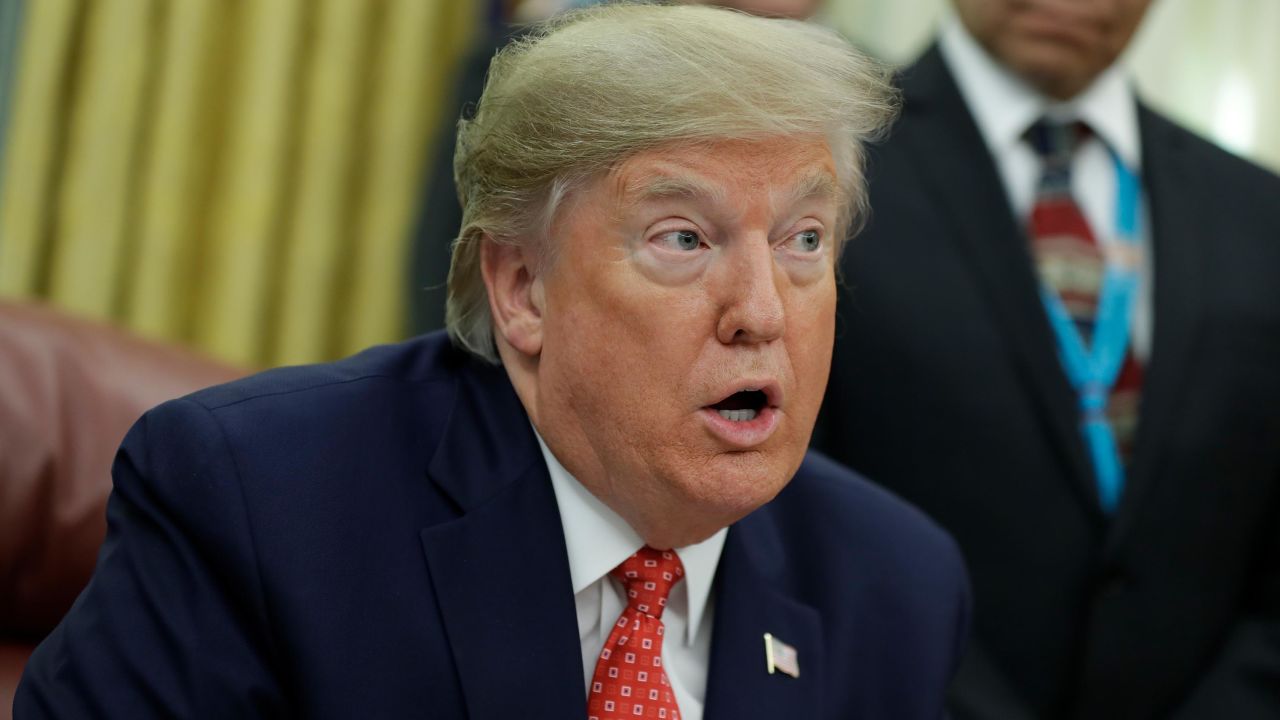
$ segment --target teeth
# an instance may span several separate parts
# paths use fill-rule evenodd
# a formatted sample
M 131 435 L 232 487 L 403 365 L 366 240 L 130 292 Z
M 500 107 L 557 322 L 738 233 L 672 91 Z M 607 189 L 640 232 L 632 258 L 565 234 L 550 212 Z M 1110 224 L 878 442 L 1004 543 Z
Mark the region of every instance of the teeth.
M 726 410 L 722 409 L 717 411 L 721 416 L 731 421 L 738 422 L 753 420 L 757 415 L 757 411 L 752 409 L 732 410 Z

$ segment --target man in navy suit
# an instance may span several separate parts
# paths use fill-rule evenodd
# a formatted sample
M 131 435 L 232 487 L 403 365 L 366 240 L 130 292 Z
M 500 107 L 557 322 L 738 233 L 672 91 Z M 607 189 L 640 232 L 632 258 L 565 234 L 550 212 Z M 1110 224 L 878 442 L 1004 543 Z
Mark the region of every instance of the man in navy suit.
M 127 437 L 116 464 L 109 533 L 92 583 L 29 664 L 15 705 L 18 717 L 146 717 L 721 718 L 936 718 L 967 630 L 967 581 L 950 538 L 911 508 L 806 448 L 827 378 L 834 331 L 836 259 L 846 230 L 862 212 L 861 144 L 886 124 L 894 108 L 886 74 L 826 30 L 708 8 L 616 5 L 571 16 L 502 51 L 475 116 L 460 127 L 457 178 L 465 215 L 450 277 L 449 332 L 376 349 L 332 365 L 277 370 L 163 405 L 145 416 Z

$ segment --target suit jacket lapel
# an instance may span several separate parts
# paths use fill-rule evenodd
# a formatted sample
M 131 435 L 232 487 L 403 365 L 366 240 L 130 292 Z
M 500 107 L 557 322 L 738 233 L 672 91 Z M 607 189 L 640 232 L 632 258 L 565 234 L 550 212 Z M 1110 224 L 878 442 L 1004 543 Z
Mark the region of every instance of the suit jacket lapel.
M 581 654 L 567 552 L 553 490 L 526 415 L 500 368 L 463 372 L 448 427 L 428 471 L 434 481 L 459 505 L 463 517 L 422 530 L 421 539 L 471 720 L 495 720 L 525 716 L 534 707 L 565 717 L 586 717 Z
M 1028 244 L 1009 204 L 1003 184 L 982 137 L 936 45 L 903 75 L 904 115 L 896 132 L 937 200 L 954 237 L 992 313 L 1004 330 L 1003 334 L 1021 378 L 1040 407 L 1040 413 L 1062 461 L 1087 506 L 1100 512 L 1095 484 L 1078 427 L 1076 398 L 1057 357 L 1057 344 L 1042 306 Z
M 720 562 L 715 589 L 715 617 L 704 716 L 705 720 L 732 720 L 750 717 L 780 717 L 811 718 L 821 716 L 824 650 L 819 612 L 784 592 L 781 581 L 785 558 L 775 530 L 769 522 L 767 506 L 729 528 Z M 796 649 L 800 671 L 798 678 L 767 671 L 764 638 L 767 632 Z
M 1194 348 L 1203 312 L 1203 271 L 1205 261 L 1199 240 L 1213 232 L 1195 210 L 1195 198 L 1202 194 L 1200 177 L 1184 156 L 1183 136 L 1143 105 L 1139 106 L 1139 123 L 1143 146 L 1143 180 L 1149 212 L 1154 260 L 1154 324 L 1153 347 L 1144 382 L 1133 466 L 1107 546 L 1111 552 L 1130 525 L 1141 496 L 1162 471 L 1158 463 L 1170 438 L 1172 424 L 1183 414 L 1178 410 L 1185 394 L 1184 389 L 1193 377 Z

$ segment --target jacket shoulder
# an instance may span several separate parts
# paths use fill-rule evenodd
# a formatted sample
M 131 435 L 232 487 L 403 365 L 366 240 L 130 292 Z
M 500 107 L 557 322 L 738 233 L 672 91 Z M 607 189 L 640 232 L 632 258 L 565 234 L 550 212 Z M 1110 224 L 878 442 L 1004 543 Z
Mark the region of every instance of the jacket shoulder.
M 460 394 L 467 385 L 497 385 L 498 369 L 491 369 L 451 346 L 446 336 L 433 334 L 393 345 L 375 347 L 334 363 L 279 368 L 191 394 L 153 408 L 140 420 L 125 450 L 169 456 L 179 472 L 158 474 L 156 481 L 168 483 L 185 474 L 193 445 L 225 457 L 247 490 L 288 496 L 318 493 L 327 488 L 335 495 L 371 490 L 372 478 L 379 478 L 377 488 L 395 487 L 396 478 L 422 477 L 441 440 Z
M 953 587 L 967 585 L 963 561 L 957 544 L 945 530 L 915 506 L 817 451 L 810 451 L 793 481 L 779 497 L 780 508 L 786 516 L 803 519 L 787 531 L 807 535 L 807 542 L 846 549 L 859 554 L 861 558 L 907 574 L 902 577 L 908 581 Z
M 1280 175 L 1223 148 L 1157 111 L 1140 103 L 1140 122 L 1143 135 L 1144 151 L 1148 153 L 1158 153 L 1169 147 L 1181 148 L 1187 154 L 1190 164 L 1216 194 L 1238 197 L 1240 207 L 1264 209 L 1277 216 L 1274 199 L 1280 195 Z
M 399 343 L 372 347 L 352 356 L 335 362 L 274 368 L 239 380 L 205 389 L 189 395 L 187 399 L 210 410 L 215 410 L 251 400 L 309 392 L 333 392 L 338 386 L 365 381 L 380 381 L 396 384 L 422 384 L 451 381 L 459 368 L 475 360 L 453 346 L 444 332 L 436 332 Z

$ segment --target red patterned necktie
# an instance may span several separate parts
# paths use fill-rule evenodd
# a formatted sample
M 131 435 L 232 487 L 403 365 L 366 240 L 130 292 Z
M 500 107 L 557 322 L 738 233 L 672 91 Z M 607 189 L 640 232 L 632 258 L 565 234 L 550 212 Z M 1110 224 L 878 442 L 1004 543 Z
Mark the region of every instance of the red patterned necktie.
M 1071 163 L 1078 145 L 1091 135 L 1088 126 L 1081 122 L 1061 123 L 1040 120 L 1028 130 L 1027 139 L 1042 160 L 1042 172 L 1029 225 L 1032 251 L 1041 282 L 1056 292 L 1073 321 L 1086 348 L 1091 342 L 1105 267 L 1105 257 L 1089 224 L 1071 192 Z M 1131 458 L 1136 433 L 1139 399 L 1143 372 L 1130 345 L 1115 383 L 1109 394 L 1106 411 L 1122 459 L 1126 466 Z
M 675 551 L 659 551 L 645 546 L 614 569 L 610 574 L 621 581 L 626 590 L 628 602 L 605 642 L 595 669 L 588 698 L 588 720 L 616 720 L 639 718 L 678 720 L 680 716 L 671 686 L 662 663 L 662 644 L 664 628 L 661 618 L 672 586 L 683 578 L 684 569 Z

